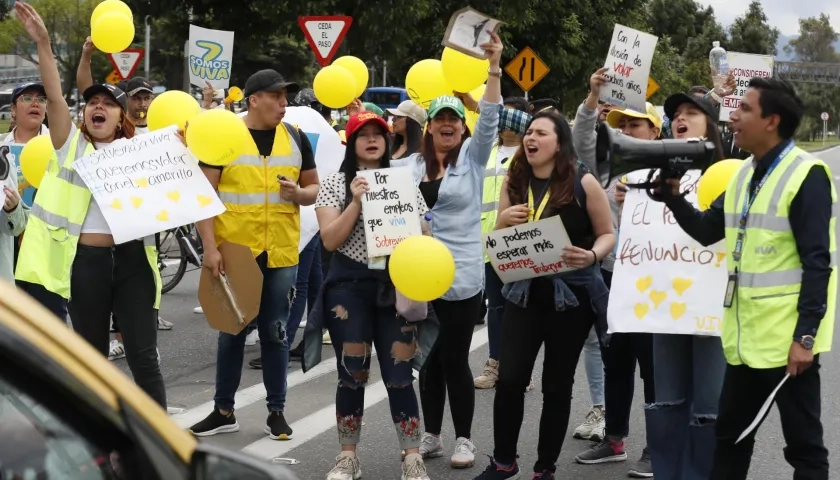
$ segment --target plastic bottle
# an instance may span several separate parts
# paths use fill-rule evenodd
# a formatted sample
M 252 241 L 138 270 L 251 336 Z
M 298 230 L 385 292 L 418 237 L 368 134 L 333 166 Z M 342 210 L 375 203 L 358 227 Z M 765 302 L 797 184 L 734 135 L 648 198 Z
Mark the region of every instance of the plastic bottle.
M 721 47 L 719 41 L 713 41 L 713 47 L 709 54 L 710 67 L 713 83 L 716 90 L 720 88 L 725 83 L 729 73 L 729 67 L 728 58 L 726 50 Z

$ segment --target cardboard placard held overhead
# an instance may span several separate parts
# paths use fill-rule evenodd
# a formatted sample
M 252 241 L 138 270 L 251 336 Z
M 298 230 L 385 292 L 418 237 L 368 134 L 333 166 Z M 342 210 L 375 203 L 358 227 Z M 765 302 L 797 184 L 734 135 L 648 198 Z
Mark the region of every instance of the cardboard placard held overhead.
M 492 42 L 492 38 L 487 31 L 497 32 L 499 27 L 505 23 L 488 16 L 470 7 L 465 7 L 455 12 L 451 17 L 443 38 L 442 45 L 456 50 L 470 56 L 481 59 L 486 58 L 485 53 L 480 45 Z
M 211 328 L 228 334 L 237 335 L 258 315 L 261 300 L 263 276 L 249 247 L 225 241 L 218 247 L 223 259 L 225 274 L 216 279 L 208 268 L 202 268 L 198 291 L 198 299 Z

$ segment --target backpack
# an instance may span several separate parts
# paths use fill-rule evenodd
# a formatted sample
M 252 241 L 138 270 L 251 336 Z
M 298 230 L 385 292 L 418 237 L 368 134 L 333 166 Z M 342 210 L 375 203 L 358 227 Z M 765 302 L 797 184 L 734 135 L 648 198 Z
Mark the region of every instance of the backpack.
M 293 139 L 299 150 L 302 154 L 302 144 L 301 133 L 296 125 L 292 125 L 286 122 L 282 122 L 284 126 L 290 135 Z

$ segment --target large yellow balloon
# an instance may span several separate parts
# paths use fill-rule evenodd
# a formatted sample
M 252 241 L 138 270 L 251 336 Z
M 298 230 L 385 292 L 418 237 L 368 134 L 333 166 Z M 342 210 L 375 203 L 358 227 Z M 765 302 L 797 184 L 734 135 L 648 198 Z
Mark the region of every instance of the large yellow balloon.
M 347 68 L 337 65 L 331 65 L 321 69 L 313 80 L 313 90 L 316 97 L 320 103 L 330 108 L 337 109 L 341 109 L 351 104 L 356 97 L 357 89 L 356 81 L 353 75 Z
M 486 84 L 482 84 L 469 92 L 470 96 L 475 100 L 478 101 L 483 98 L 485 90 L 486 90 Z
M 423 302 L 437 299 L 449 290 L 454 280 L 455 272 L 455 265 L 453 257 L 448 248 L 440 241 L 430 236 L 419 235 L 410 237 L 399 243 L 392 253 L 389 263 L 389 271 L 390 277 L 396 289 L 406 297 L 412 300 Z
M 724 193 L 731 179 L 736 175 L 738 170 L 743 166 L 743 160 L 735 159 L 726 159 L 715 163 L 706 170 L 698 182 L 697 187 L 697 197 L 698 205 L 700 210 L 707 210 L 710 206 L 720 195 Z
M 369 72 L 365 63 L 359 58 L 352 56 L 343 56 L 333 61 L 331 65 L 345 67 L 353 76 L 355 80 L 356 89 L 355 98 L 360 98 L 364 92 L 369 82 Z
M 441 59 L 442 70 L 445 78 L 452 90 L 459 92 L 469 92 L 483 84 L 488 78 L 489 60 L 485 59 L 480 59 L 467 55 L 448 47 L 445 47 Z
M 428 109 L 432 100 L 442 95 L 450 95 L 454 93 L 444 77 L 441 62 L 435 59 L 425 59 L 414 64 L 407 73 L 405 84 L 409 97 L 416 103 L 426 109 Z
M 41 135 L 35 137 L 26 143 L 20 154 L 19 163 L 22 173 L 26 181 L 35 188 L 39 188 L 42 179 L 47 169 L 50 159 L 56 154 L 51 139 L 49 135 Z
M 186 132 L 186 142 L 188 147 L 199 160 L 208 165 L 221 166 L 229 164 L 238 158 L 244 149 L 249 132 L 243 120 L 234 113 L 226 109 L 211 109 L 201 113 L 192 120 Z
M 193 119 L 201 113 L 201 108 L 196 99 L 186 92 L 174 90 L 169 90 L 156 97 L 149 106 L 147 114 L 148 128 L 152 131 L 168 127 L 172 125 L 177 125 L 179 129 L 184 130 L 185 124 Z
M 133 14 L 129 6 L 125 3 L 119 0 L 105 0 L 93 10 L 91 17 L 91 28 L 98 18 L 102 15 L 109 12 L 117 12 L 126 15 L 133 21 Z
M 98 49 L 106 53 L 115 53 L 123 51 L 130 46 L 134 39 L 135 34 L 135 30 L 132 18 L 120 12 L 112 11 L 100 15 L 92 26 L 91 33 L 91 40 Z

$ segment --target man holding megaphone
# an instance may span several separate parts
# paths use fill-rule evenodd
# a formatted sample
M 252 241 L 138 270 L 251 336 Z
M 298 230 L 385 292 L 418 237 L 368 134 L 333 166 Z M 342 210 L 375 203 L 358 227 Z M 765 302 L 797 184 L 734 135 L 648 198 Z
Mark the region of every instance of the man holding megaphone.
M 657 178 L 653 184 L 683 230 L 704 246 L 726 240 L 728 274 L 721 341 L 727 362 L 716 424 L 716 447 L 711 478 L 746 479 L 757 429 L 745 433 L 767 398 L 780 386 L 775 395 L 786 443 L 785 458 L 794 469 L 794 478 L 828 479 L 829 470 L 821 420 L 819 354 L 831 350 L 837 291 L 836 243 L 833 206 L 838 197 L 828 165 L 795 145 L 793 139 L 805 107 L 788 81 L 753 77 L 739 107 L 729 116 L 736 146 L 753 154 L 736 173 L 723 194 L 704 212 L 699 212 L 685 200 L 679 190 L 679 178 Z

